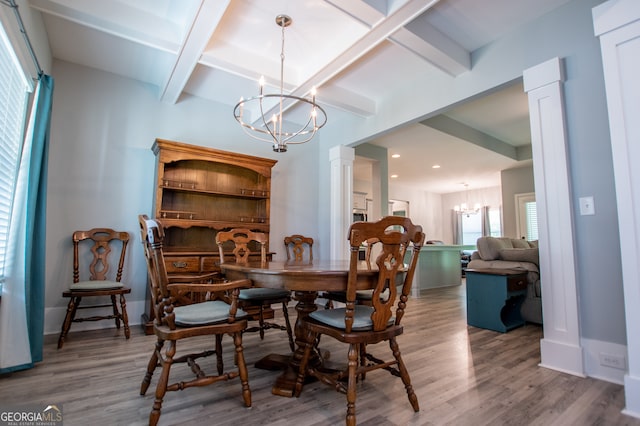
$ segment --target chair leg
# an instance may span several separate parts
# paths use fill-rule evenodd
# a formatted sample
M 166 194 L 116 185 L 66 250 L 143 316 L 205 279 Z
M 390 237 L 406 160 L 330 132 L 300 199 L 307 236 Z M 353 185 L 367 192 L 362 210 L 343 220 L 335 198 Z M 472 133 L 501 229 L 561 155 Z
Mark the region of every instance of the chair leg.
M 216 362 L 218 375 L 222 375 L 223 373 L 224 367 L 222 355 L 222 339 L 223 335 L 219 334 L 216 334 L 215 338 L 215 342 Z
M 77 305 L 80 303 L 81 299 L 80 297 L 70 297 L 70 300 L 68 304 L 67 310 L 58 341 L 58 349 L 62 348 L 71 325 L 75 316 L 77 309 Z
M 150 384 L 152 376 L 154 372 L 158 365 L 158 361 L 164 342 L 163 340 L 158 340 L 155 345 L 155 347 L 151 357 L 148 363 L 147 370 L 143 379 L 141 386 L 140 395 L 145 395 L 148 388 Z
M 289 317 L 288 309 L 288 305 L 287 302 L 283 302 L 283 313 L 285 321 L 286 330 L 288 335 L 289 344 L 292 352 L 295 352 L 295 346 L 294 342 L 292 329 Z
M 128 321 L 128 315 L 126 309 L 126 300 L 123 293 L 122 295 L 121 293 L 120 298 L 121 313 L 124 330 L 125 338 L 128 339 L 130 338 L 130 329 Z
M 359 349 L 357 344 L 350 344 L 348 352 L 348 374 L 347 399 L 347 405 L 346 426 L 356 426 L 356 421 L 355 403 L 356 399 L 356 383 L 357 379 L 356 377 L 358 362 Z
M 233 334 L 236 356 L 235 356 L 239 373 L 242 389 L 243 399 L 246 407 L 251 407 L 252 402 L 251 399 L 251 393 L 248 380 L 248 372 L 245 361 L 243 352 L 242 339 L 242 332 L 237 332 Z
M 363 367 L 366 365 L 366 344 L 363 343 L 359 345 L 359 352 L 360 366 Z M 366 372 L 362 372 L 364 373 L 361 373 L 359 379 L 361 380 L 365 380 L 366 376 Z
M 419 412 L 419 405 L 417 397 L 411 384 L 410 376 L 406 367 L 402 359 L 398 344 L 395 338 L 391 338 L 389 342 L 391 350 L 397 362 L 400 375 L 406 390 L 409 401 L 413 408 L 415 412 Z
M 166 394 L 168 383 L 170 370 L 173 362 L 173 357 L 176 351 L 176 341 L 169 341 L 169 345 L 166 350 L 164 359 L 162 363 L 162 371 L 156 388 L 154 404 L 151 412 L 149 416 L 149 426 L 156 426 L 160 417 L 164 395 Z
M 117 307 L 116 301 L 116 297 L 115 295 L 111 295 L 110 297 L 112 306 L 113 314 L 115 320 L 115 324 L 117 329 L 120 329 L 120 317 L 121 317 Z
M 259 331 L 260 339 L 264 341 L 264 332 L 265 328 L 264 317 L 264 305 L 261 305 L 259 309 Z

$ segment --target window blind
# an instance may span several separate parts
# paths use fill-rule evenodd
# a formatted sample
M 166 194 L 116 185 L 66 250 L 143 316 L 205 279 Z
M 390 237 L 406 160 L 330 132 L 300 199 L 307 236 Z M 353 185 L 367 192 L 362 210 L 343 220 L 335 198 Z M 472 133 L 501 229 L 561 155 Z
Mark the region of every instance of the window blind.
M 4 281 L 6 264 L 9 255 L 8 250 L 8 242 L 11 219 L 11 211 L 22 145 L 29 87 L 15 54 L 2 25 L 0 23 L 0 284 Z
M 538 231 L 537 216 L 536 201 L 532 202 L 528 202 L 525 204 L 527 223 L 527 233 L 526 237 L 528 241 L 538 240 Z

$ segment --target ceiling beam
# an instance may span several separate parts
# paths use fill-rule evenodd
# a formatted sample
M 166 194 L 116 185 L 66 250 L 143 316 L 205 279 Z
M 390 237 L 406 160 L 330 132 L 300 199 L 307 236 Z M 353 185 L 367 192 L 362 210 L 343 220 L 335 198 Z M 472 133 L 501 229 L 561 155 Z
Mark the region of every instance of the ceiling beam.
M 381 5 L 373 5 L 366 1 L 362 0 L 325 0 L 326 3 L 343 12 L 353 19 L 362 23 L 370 28 L 376 25 L 384 19 L 387 13 L 383 9 Z
M 122 3 L 116 9 L 111 3 L 99 1 L 70 0 L 63 2 L 56 0 L 29 0 L 29 6 L 37 10 L 83 26 L 101 31 L 110 35 L 174 54 L 180 49 L 180 26 L 170 20 L 146 13 Z M 138 31 L 139 22 L 146 22 L 145 31 Z M 146 27 L 153 30 L 148 32 Z
M 327 105 L 364 117 L 369 117 L 374 115 L 376 111 L 376 101 L 349 90 L 333 85 L 328 85 L 323 87 L 322 86 L 322 91 L 318 93 L 317 100 L 322 105 Z
M 450 75 L 455 77 L 471 69 L 471 57 L 470 53 L 431 25 L 425 24 L 419 26 L 413 25 L 415 21 L 405 27 L 399 30 L 389 38 L 394 43 L 405 48 L 436 67 Z M 415 27 L 418 31 L 410 30 Z
M 492 136 L 464 124 L 445 115 L 439 115 L 419 122 L 422 124 L 460 139 L 476 145 L 517 161 L 523 160 L 518 156 L 518 148 Z
M 424 14 L 420 14 L 405 26 L 399 28 L 388 37 L 391 42 L 408 50 L 414 54 L 452 76 L 456 76 L 470 70 L 471 66 L 470 53 L 435 28 L 427 22 Z M 355 19 L 372 28 L 385 20 L 388 10 L 384 10 L 379 3 L 372 4 L 370 0 L 324 0 L 328 3 Z M 405 5 L 393 5 L 402 8 Z
M 176 61 L 164 84 L 160 88 L 160 100 L 171 103 L 176 103 L 188 82 L 213 33 L 220 22 L 231 0 L 201 0 L 201 4 L 196 13 L 185 39 L 181 49 L 176 58 Z

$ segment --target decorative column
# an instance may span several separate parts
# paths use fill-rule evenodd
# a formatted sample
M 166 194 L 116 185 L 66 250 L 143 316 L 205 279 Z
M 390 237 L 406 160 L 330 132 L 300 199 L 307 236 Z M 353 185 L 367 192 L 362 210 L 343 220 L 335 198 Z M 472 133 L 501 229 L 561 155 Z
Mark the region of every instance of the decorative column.
M 345 260 L 349 258 L 349 247 L 347 237 L 348 230 L 352 222 L 353 196 L 353 164 L 355 157 L 355 149 L 340 145 L 330 149 L 329 153 L 331 170 L 330 207 L 330 258 L 338 260 L 341 259 Z
M 640 170 L 637 164 L 640 160 L 640 82 L 638 78 L 640 74 L 640 3 L 636 0 L 610 0 L 593 9 L 595 35 L 600 38 L 609 119 L 617 203 L 621 251 L 630 261 L 622 261 L 622 269 L 626 324 L 628 369 L 624 377 L 625 395 L 626 405 L 623 413 L 640 418 L 640 262 L 640 221 L 638 207 L 640 203 Z
M 540 270 L 544 328 L 544 337 L 541 341 L 541 366 L 584 377 L 583 352 L 580 341 L 577 296 L 575 256 L 573 244 L 572 199 L 570 189 L 563 93 L 563 73 L 562 62 L 558 57 L 523 71 L 524 89 L 528 95 L 530 116 L 539 237 Z

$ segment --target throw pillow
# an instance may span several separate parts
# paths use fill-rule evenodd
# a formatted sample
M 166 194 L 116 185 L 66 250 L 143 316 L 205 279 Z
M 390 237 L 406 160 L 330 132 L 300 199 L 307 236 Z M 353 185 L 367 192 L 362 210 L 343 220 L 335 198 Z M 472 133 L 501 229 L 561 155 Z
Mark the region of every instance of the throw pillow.
M 484 260 L 492 260 L 499 259 L 501 249 L 513 248 L 510 238 L 498 237 L 480 237 L 477 241 L 477 250 L 480 256 Z
M 528 241 L 524 239 L 512 239 L 512 242 L 513 248 L 529 248 L 531 247 Z
M 502 260 L 510 261 L 525 262 L 533 263 L 537 265 L 539 264 L 539 253 L 537 248 L 515 248 L 511 249 L 504 249 L 500 251 L 500 256 Z

